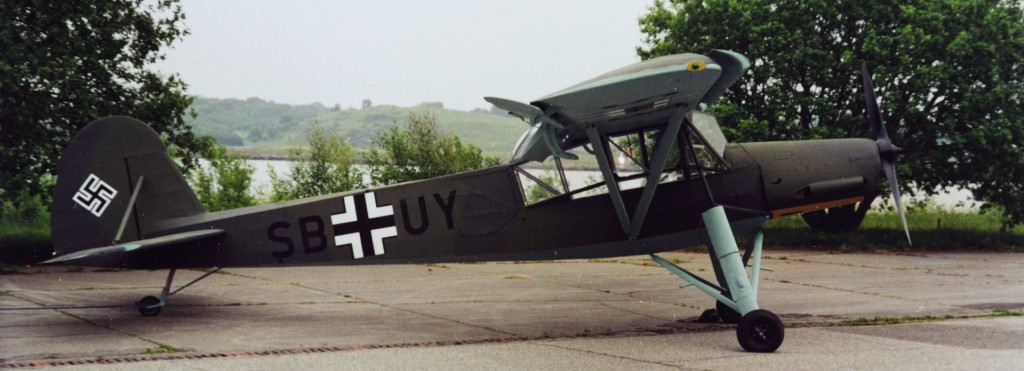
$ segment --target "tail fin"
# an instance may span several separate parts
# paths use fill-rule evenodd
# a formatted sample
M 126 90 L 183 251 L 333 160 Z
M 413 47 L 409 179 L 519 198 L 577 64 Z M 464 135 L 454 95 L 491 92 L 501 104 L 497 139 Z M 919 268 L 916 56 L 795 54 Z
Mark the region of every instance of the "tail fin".
M 81 130 L 65 150 L 57 167 L 57 181 L 53 198 L 51 218 L 51 232 L 56 255 L 63 255 L 87 249 L 146 238 L 146 232 L 153 232 L 155 223 L 167 219 L 204 213 L 205 210 L 169 156 L 160 136 L 145 124 L 132 118 L 114 116 L 96 120 Z

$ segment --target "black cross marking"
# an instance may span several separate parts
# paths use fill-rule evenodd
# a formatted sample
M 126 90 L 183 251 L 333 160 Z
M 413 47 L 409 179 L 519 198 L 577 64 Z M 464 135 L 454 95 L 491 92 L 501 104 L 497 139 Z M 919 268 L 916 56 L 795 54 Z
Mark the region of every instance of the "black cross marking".
M 335 236 L 340 236 L 358 232 L 362 246 L 363 256 L 367 257 L 375 255 L 371 231 L 396 226 L 394 214 L 375 218 L 369 218 L 365 194 L 353 195 L 356 214 L 356 221 L 347 223 L 339 224 L 333 226 Z M 348 209 L 343 212 L 349 212 Z

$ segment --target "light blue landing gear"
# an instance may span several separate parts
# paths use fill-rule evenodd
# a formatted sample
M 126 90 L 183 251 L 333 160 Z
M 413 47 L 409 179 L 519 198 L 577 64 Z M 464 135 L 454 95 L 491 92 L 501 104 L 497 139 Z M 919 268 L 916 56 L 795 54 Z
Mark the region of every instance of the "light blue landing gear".
M 757 296 L 763 237 L 763 233 L 759 230 L 751 244 L 752 272 L 748 279 L 744 260 L 741 256 L 723 207 L 717 205 L 702 214 L 710 239 L 714 259 L 712 263 L 720 267 L 727 288 L 719 287 L 653 254 L 651 256 L 654 261 L 715 299 L 722 305 L 734 310 L 742 316 L 739 320 L 737 330 L 737 338 L 744 350 L 752 352 L 773 352 L 782 344 L 784 337 L 784 327 L 776 315 L 769 311 L 760 309 L 757 303 Z M 727 291 L 729 296 L 723 295 Z
M 219 271 L 222 268 L 214 267 L 208 272 L 177 289 L 172 292 L 170 289 L 176 270 L 177 269 L 170 269 L 165 285 L 162 290 L 159 298 L 152 296 L 146 296 L 134 304 L 142 316 L 151 317 L 158 315 L 167 302 L 168 297 L 177 293 L 197 282 Z

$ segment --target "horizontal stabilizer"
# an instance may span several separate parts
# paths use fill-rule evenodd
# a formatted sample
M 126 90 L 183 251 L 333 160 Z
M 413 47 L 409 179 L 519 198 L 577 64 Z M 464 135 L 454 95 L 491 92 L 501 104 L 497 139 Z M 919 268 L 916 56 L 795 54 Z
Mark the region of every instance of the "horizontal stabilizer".
M 117 266 L 119 261 L 128 255 L 143 254 L 149 254 L 186 243 L 199 241 L 224 235 L 225 231 L 221 229 L 206 229 L 180 233 L 108 246 L 88 249 L 61 256 L 42 262 L 42 264 L 61 263 L 69 263 L 96 266 Z

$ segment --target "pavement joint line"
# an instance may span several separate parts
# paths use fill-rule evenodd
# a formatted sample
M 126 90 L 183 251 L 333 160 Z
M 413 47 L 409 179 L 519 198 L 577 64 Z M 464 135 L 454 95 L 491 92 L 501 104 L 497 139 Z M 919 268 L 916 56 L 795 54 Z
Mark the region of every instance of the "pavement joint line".
M 863 264 L 856 264 L 833 261 L 818 261 L 808 260 L 804 258 L 793 258 L 791 259 L 776 259 L 774 260 L 806 263 L 828 265 L 841 266 L 855 268 L 863 268 L 881 270 L 903 271 L 914 270 L 924 270 L 927 271 L 933 268 L 925 267 L 889 267 L 875 266 Z
M 688 369 L 682 366 L 659 362 L 655 362 L 567 347 L 552 343 L 554 341 L 585 339 L 609 339 L 629 337 L 642 337 L 692 333 L 706 333 L 734 330 L 734 326 L 719 324 L 686 329 L 670 328 L 643 331 L 627 330 L 614 332 L 566 334 L 566 335 L 514 336 L 479 339 L 428 341 L 422 342 L 306 347 L 275 349 L 251 351 L 193 353 L 182 352 L 147 355 L 132 355 L 73 358 L 54 360 L 8 362 L 0 361 L 0 369 L 57 367 L 139 363 L 161 361 L 214 359 L 219 358 L 239 358 L 322 353 L 351 352 L 387 349 L 433 348 L 459 346 L 504 344 L 521 342 L 611 357 L 681 369 Z M 804 328 L 849 327 L 863 326 L 840 321 L 824 321 L 820 322 L 787 325 L 786 328 Z M 1003 315 L 971 316 L 939 317 L 909 321 L 905 323 L 940 322 L 976 318 L 995 318 Z M 166 345 L 140 338 L 166 349 Z M 103 327 L 103 325 L 83 319 L 81 320 Z M 128 335 L 132 335 L 116 329 L 110 329 Z M 730 358 L 734 356 L 726 356 L 717 358 Z
M 351 284 L 372 283 L 416 282 L 417 281 L 465 281 L 476 280 L 479 278 L 469 277 L 439 277 L 426 279 L 421 278 L 413 279 L 403 279 L 385 280 L 377 279 L 355 280 L 342 280 L 320 281 L 315 281 L 310 283 L 347 283 Z M 232 276 L 277 284 L 288 285 L 303 285 L 303 282 L 291 281 L 279 281 L 267 278 L 247 275 L 230 271 L 223 269 L 217 274 L 224 274 Z M 233 284 L 236 285 L 246 285 L 244 284 Z M 403 265 L 401 264 L 393 264 L 396 265 Z
M 319 353 L 348 352 L 383 349 L 422 348 L 431 348 L 470 345 L 484 345 L 523 342 L 585 352 L 589 351 L 554 345 L 550 341 L 582 339 L 605 339 L 670 335 L 674 334 L 719 332 L 732 330 L 736 326 L 723 324 L 710 324 L 693 328 L 661 328 L 654 330 L 622 330 L 614 332 L 584 333 L 557 335 L 524 336 L 518 335 L 481 339 L 428 341 L 424 342 L 308 347 L 289 348 L 252 351 L 196 353 L 188 353 L 177 348 L 146 339 L 66 313 L 63 313 L 79 320 L 152 343 L 163 349 L 171 350 L 173 353 L 73 358 L 55 360 L 8 362 L 0 358 L 0 369 L 17 368 L 32 368 L 88 365 L 125 364 L 171 360 L 196 360 L 218 358 L 236 358 Z M 1021 312 L 1014 311 L 1005 313 L 992 313 L 981 315 L 935 316 L 897 318 L 899 324 L 931 323 L 981 318 L 995 318 L 1009 316 L 1020 316 Z M 842 317 L 823 317 L 822 321 L 787 324 L 785 328 L 815 328 L 871 326 L 885 325 L 885 323 L 854 323 Z M 683 369 L 681 366 L 640 360 L 607 354 L 590 352 L 590 353 Z M 694 323 L 693 319 L 671 322 Z M 783 318 L 803 315 L 782 315 Z
M 646 298 L 638 298 L 633 294 L 644 292 L 666 291 L 668 289 L 650 290 L 640 290 L 623 293 L 615 293 L 608 290 L 603 290 L 569 283 L 565 283 L 564 286 L 595 292 L 627 297 L 631 299 L 623 301 L 633 301 L 637 300 L 676 306 L 684 308 L 702 310 L 706 308 L 685 303 L 680 303 L 664 301 Z
M 179 348 L 140 336 L 96 321 L 90 320 L 84 317 L 71 313 L 64 309 L 52 309 L 55 311 L 64 315 L 95 326 L 130 337 L 132 337 L 157 346 L 158 348 L 171 351 L 180 351 L 180 348 Z M 23 298 L 19 298 L 21 299 L 34 304 L 42 306 L 46 306 L 44 304 L 31 300 Z
M 815 284 L 811 284 L 791 281 L 787 280 L 779 280 L 766 278 L 762 278 L 768 281 L 776 282 L 786 284 L 793 284 L 801 286 L 818 288 L 828 290 L 851 293 L 864 295 L 881 297 L 914 303 L 936 305 L 955 307 L 961 307 L 957 305 L 939 302 L 933 302 L 921 299 L 914 299 L 892 295 L 859 291 L 855 290 L 838 288 Z
M 384 308 L 395 310 L 438 320 L 450 322 L 483 330 L 511 336 L 521 336 L 521 335 L 506 331 L 501 330 L 487 326 L 483 326 L 461 321 L 455 319 L 447 318 L 427 313 L 418 312 L 411 309 L 403 308 L 397 306 L 393 306 L 381 303 L 378 303 L 362 299 L 358 299 L 364 301 L 364 302 L 380 306 Z
M 362 298 L 338 292 L 333 292 L 307 286 L 301 283 L 295 282 L 289 282 L 288 284 L 294 286 L 330 295 L 343 296 L 344 298 L 356 300 L 363 303 L 375 305 L 385 308 L 422 316 L 438 320 L 447 321 L 488 331 L 514 336 L 519 336 L 521 335 L 486 326 L 482 326 L 453 319 L 438 316 L 409 309 L 372 301 Z M 668 319 L 642 314 L 614 307 L 608 305 L 606 300 L 581 300 L 585 302 L 595 302 L 612 309 L 629 313 L 646 316 L 650 318 L 662 320 L 671 320 Z M 506 303 L 512 301 L 450 301 L 444 303 L 448 304 L 491 303 Z M 592 291 L 604 292 L 599 290 L 568 285 L 541 279 L 544 283 L 559 286 L 567 286 Z M 271 282 L 278 282 L 258 277 L 252 277 L 232 272 L 224 272 L 224 274 L 235 275 L 246 278 Z M 541 303 L 550 302 L 560 302 L 560 300 L 536 300 L 531 302 Z M 622 302 L 630 302 L 638 300 L 629 295 L 624 295 L 631 299 L 620 300 Z M 398 303 L 397 305 L 407 305 L 422 304 L 424 303 Z M 559 264 L 557 263 L 544 263 L 547 264 Z
M 251 351 L 198 353 L 176 353 L 152 355 L 112 356 L 43 361 L 6 362 L 0 364 L 0 369 L 13 368 L 30 368 L 84 365 L 119 364 L 171 360 L 192 360 L 218 358 L 252 357 L 318 353 L 348 352 L 383 349 L 426 348 L 472 345 L 484 345 L 523 342 L 534 343 L 543 341 L 583 339 L 594 339 L 665 335 L 680 333 L 703 333 L 729 330 L 733 326 L 720 326 L 689 330 L 671 329 L 648 330 L 643 332 L 627 331 L 596 333 L 583 333 L 560 335 L 555 336 L 551 335 L 528 336 L 518 335 L 481 339 L 429 341 L 423 342 L 315 347 L 306 347 Z M 140 338 L 164 348 L 166 345 Z M 125 333 L 116 329 L 110 329 L 118 332 Z
M 613 306 L 609 304 L 609 301 L 598 301 L 601 306 L 615 310 L 639 316 L 644 317 L 660 320 L 672 321 L 674 319 L 662 318 L 657 316 L 651 315 Z M 628 301 L 614 301 L 615 303 L 632 302 L 636 302 L 636 300 L 632 300 Z M 643 302 L 645 300 L 639 300 L 639 302 Z
M 404 312 L 438 320 L 450 322 L 483 330 L 513 336 L 520 336 L 520 335 L 485 326 L 481 326 L 452 319 L 438 316 L 427 313 L 418 312 L 413 310 L 390 305 L 373 301 L 359 297 L 339 292 L 333 292 L 304 285 L 300 283 L 295 283 L 294 286 L 299 287 L 313 291 L 336 296 L 341 296 L 347 299 L 355 300 L 362 303 L 380 306 L 380 307 Z M 259 280 L 270 281 L 262 278 L 252 278 Z
M 858 291 L 856 290 L 831 287 L 823 285 L 798 282 L 787 280 L 781 280 L 761 277 L 763 280 L 787 284 L 793 284 L 801 286 L 818 288 L 828 290 L 851 293 L 872 296 L 901 300 L 917 303 L 940 304 L 916 299 L 911 299 L 904 297 L 879 293 Z
M 661 362 L 644 360 L 635 358 L 612 354 L 570 347 L 565 346 L 549 342 L 530 342 L 533 344 L 581 353 L 608 357 L 641 363 L 642 364 L 657 365 L 686 370 L 698 370 L 700 369 L 685 368 L 672 364 Z
M 651 266 L 626 262 L 598 260 L 586 260 L 580 261 L 572 260 L 570 261 L 535 261 L 513 262 L 493 262 L 498 265 L 507 265 L 552 264 L 569 264 L 588 263 L 611 264 L 623 264 L 646 267 L 653 267 Z M 474 263 L 454 263 L 444 268 L 457 269 L 477 273 L 491 273 L 490 271 L 477 269 L 473 269 L 473 266 L 482 264 Z M 660 275 L 660 273 L 646 273 L 644 274 L 603 274 L 575 275 L 572 277 L 599 277 L 622 276 L 651 276 Z M 537 278 L 559 278 L 559 276 L 534 277 Z M 661 266 L 652 266 L 656 268 Z
M 970 300 L 952 296 L 948 291 L 958 291 L 941 287 L 935 288 L 941 292 L 947 293 L 946 298 L 917 297 L 913 295 L 901 297 L 892 295 L 901 295 L 900 291 L 890 290 L 888 284 L 869 283 L 864 285 L 835 285 L 835 282 L 827 281 L 822 285 L 814 285 L 820 282 L 811 282 L 807 279 L 799 279 L 795 282 L 769 278 L 765 277 L 764 280 L 785 283 L 794 283 L 800 286 L 812 287 L 821 289 L 817 294 L 824 295 L 837 295 L 841 293 L 851 293 L 876 297 L 878 302 L 885 302 L 880 298 L 897 299 L 904 303 L 888 303 L 897 305 L 901 308 L 893 312 L 886 309 L 876 315 L 874 311 L 866 312 L 860 309 L 850 312 L 860 314 L 833 315 L 824 315 L 802 314 L 800 313 L 811 313 L 815 310 L 798 306 L 781 312 L 780 316 L 786 324 L 786 328 L 842 328 L 854 326 L 873 326 L 884 327 L 895 324 L 938 323 L 949 321 L 955 325 L 955 321 L 977 318 L 996 317 L 1004 316 L 999 309 L 992 310 L 993 303 L 979 303 L 977 308 L 961 303 L 977 303 L 986 299 L 991 300 L 993 295 L 987 295 L 985 299 Z M 902 277 L 906 275 L 913 275 L 931 282 L 939 282 L 941 286 L 951 287 L 961 282 L 986 286 L 998 284 L 1006 284 L 1015 285 L 1023 281 L 1016 274 L 1008 273 L 1021 264 L 1009 265 L 1002 264 L 991 268 L 979 267 L 976 260 L 965 261 L 961 264 L 951 266 L 947 265 L 934 265 L 924 264 L 923 267 L 903 268 L 904 265 L 911 264 L 914 259 L 895 260 L 889 260 L 895 263 L 893 267 L 885 268 L 872 267 L 867 265 L 843 264 L 851 267 L 855 271 L 859 269 L 866 271 L 857 275 L 861 277 L 870 277 L 877 273 L 897 277 Z M 637 337 L 640 343 L 644 343 L 642 336 L 654 336 L 662 334 L 687 333 L 699 333 L 704 332 L 713 333 L 720 337 L 725 335 L 724 331 L 728 331 L 736 327 L 722 324 L 680 324 L 693 318 L 688 317 L 682 320 L 664 323 L 644 319 L 645 324 L 638 327 L 623 326 L 614 330 L 610 329 L 603 331 L 599 330 L 591 332 L 580 327 L 571 326 L 551 333 L 543 332 L 543 336 L 555 339 L 550 343 L 555 343 L 559 346 L 575 346 L 572 341 L 559 341 L 560 339 L 583 338 L 595 338 L 599 336 L 616 337 L 627 339 Z M 607 290 L 601 290 L 599 285 L 590 285 L 595 288 L 576 287 L 574 284 L 586 284 L 590 282 L 607 281 L 611 284 L 617 284 L 625 279 L 617 278 L 623 276 L 624 275 L 594 275 L 606 278 L 594 280 L 570 278 L 580 276 L 556 276 L 542 275 L 536 282 L 546 286 L 544 283 L 556 283 L 562 285 L 563 290 L 577 291 L 566 287 L 574 287 L 582 291 L 604 292 L 613 295 L 607 297 L 613 300 L 586 300 L 590 302 L 598 302 L 600 306 L 615 308 L 615 311 L 602 311 L 614 317 L 618 310 L 615 306 L 622 306 L 628 309 L 638 307 L 625 303 L 640 300 L 655 303 L 660 302 L 645 297 L 649 295 L 655 298 L 672 299 L 679 298 L 675 295 L 661 296 L 657 295 L 662 292 L 671 293 L 674 285 L 664 290 L 643 290 L 639 292 L 629 291 L 612 292 Z M 441 324 L 448 323 L 460 323 L 449 319 L 416 312 L 416 310 L 422 310 L 439 315 L 453 317 L 449 312 L 439 312 L 434 309 L 433 302 L 429 302 L 429 297 L 413 303 L 404 304 L 391 302 L 389 296 L 382 300 L 373 295 L 369 295 L 370 300 L 380 300 L 387 304 L 377 303 L 358 297 L 347 296 L 348 299 L 338 303 L 334 301 L 327 303 L 318 301 L 314 302 L 290 299 L 285 303 L 250 303 L 242 304 L 236 303 L 206 304 L 202 302 L 190 301 L 182 306 L 203 307 L 201 306 L 217 307 L 247 305 L 275 305 L 316 304 L 331 305 L 344 304 L 357 304 L 366 305 L 370 308 L 360 308 L 370 310 L 374 307 L 395 309 L 409 313 L 414 317 L 433 318 L 440 318 Z M 238 279 L 218 280 L 221 282 L 225 281 L 240 282 L 238 283 L 222 285 L 223 284 L 201 285 L 211 287 L 244 287 L 249 286 L 257 288 L 262 287 L 276 287 L 283 284 L 295 286 L 300 290 L 293 290 L 300 293 L 305 290 L 312 292 L 331 294 L 322 299 L 328 300 L 338 295 L 346 295 L 342 292 L 332 292 L 327 290 L 344 291 L 361 290 L 354 288 L 343 279 L 334 279 L 311 281 L 303 281 L 303 283 L 291 282 L 282 283 L 278 282 L 282 276 L 275 274 L 269 274 L 258 271 L 245 271 L 241 273 L 251 273 L 258 276 L 267 276 L 267 278 L 253 277 L 245 277 Z M 264 347 L 255 346 L 248 349 L 231 346 L 222 348 L 221 352 L 232 352 L 238 357 L 244 357 L 247 350 L 274 349 L 281 349 L 286 350 L 290 347 L 295 347 L 307 353 L 311 353 L 318 347 L 330 347 L 334 345 L 343 345 L 352 342 L 378 344 L 373 346 L 360 346 L 366 349 L 386 349 L 390 347 L 414 347 L 419 340 L 409 339 L 402 335 L 377 342 L 370 340 L 337 340 L 305 345 L 298 343 L 289 344 L 285 343 L 277 345 L 267 343 Z M 59 311 L 66 316 L 78 319 L 78 321 L 72 320 L 71 325 L 86 332 L 90 328 L 105 328 L 98 332 L 94 330 L 90 331 L 99 334 L 105 333 L 115 335 L 106 337 L 125 337 L 117 334 L 117 329 L 107 328 L 104 324 L 133 331 L 131 327 L 125 327 L 116 323 L 108 323 L 104 316 L 94 316 L 90 313 L 72 310 L 71 313 Z M 202 355 L 203 350 L 191 349 L 182 350 L 158 343 L 159 348 L 135 346 L 132 350 L 125 350 L 111 354 L 111 357 L 129 358 L 134 357 L 151 357 L 188 355 L 192 353 L 196 355 Z M 86 353 L 66 353 L 62 355 L 45 355 L 41 354 L 31 355 L 31 351 L 24 356 L 13 359 L 3 359 L 6 357 L 0 357 L 0 369 L 7 363 L 19 362 L 26 363 L 36 360 L 49 361 L 82 361 L 78 358 L 107 358 L 98 352 Z M 426 285 L 431 285 L 431 278 L 465 281 L 456 277 L 439 277 L 445 274 L 431 275 L 420 271 L 416 268 L 401 270 L 407 272 L 406 279 L 392 281 L 366 280 L 362 282 L 386 285 L 390 282 L 406 282 L 410 283 L 421 282 Z M 476 331 L 470 331 L 476 335 L 455 336 L 462 338 L 469 338 L 475 340 L 485 340 L 481 338 L 510 339 L 517 341 L 549 341 L 547 340 L 529 340 L 541 337 L 541 331 L 525 331 L 511 330 L 530 336 L 529 338 L 511 334 L 505 335 L 495 332 L 476 333 Z M 521 269 L 507 265 L 499 267 L 498 271 L 507 271 L 499 274 L 491 272 L 484 277 L 488 280 L 495 280 L 505 274 L 518 271 L 533 272 L 538 269 L 545 269 L 545 266 L 525 266 Z M 28 301 L 20 296 L 28 294 L 32 300 L 51 301 L 56 293 L 38 297 L 30 294 L 38 290 L 30 290 L 22 291 L 18 290 L 16 295 L 10 295 L 14 301 Z M 931 310 L 914 312 L 912 307 L 902 308 L 908 301 L 915 304 L 919 303 L 934 304 L 945 301 L 954 302 L 950 304 L 941 304 L 943 308 L 931 308 Z M 828 262 L 821 262 L 807 261 L 806 264 L 793 263 L 792 269 L 830 269 Z M 1024 306 L 1017 306 L 1009 305 L 1003 312 L 1007 315 L 1020 316 L 1024 315 L 1021 310 Z M 529 301 L 534 303 L 555 302 L 560 302 L 563 296 L 553 296 L 545 299 Z M 442 344 L 433 346 L 441 346 L 472 345 L 464 340 L 450 340 L 449 345 Z M 497 301 L 490 300 L 486 301 L 476 300 L 461 300 L 456 303 L 492 303 Z M 39 278 L 31 278 L 26 282 L 42 280 L 53 281 L 54 276 L 43 276 Z M 623 268 L 621 270 L 645 273 L 651 270 L 636 268 Z M 586 357 L 588 347 L 581 347 L 577 350 L 581 351 L 580 356 Z M 633 353 L 623 353 L 623 357 L 630 357 L 645 358 Z M 111 288 L 115 291 L 98 291 L 106 295 L 118 292 L 120 288 Z M 597 266 L 593 272 L 605 272 L 611 270 Z M 439 336 L 431 338 L 426 338 L 426 341 L 435 341 L 449 336 Z M 551 270 L 571 269 L 564 266 L 550 266 Z M 607 349 L 598 347 L 591 350 L 599 354 Z M 141 335 L 160 340 L 159 336 L 153 336 L 152 334 L 140 333 Z M 487 267 L 481 266 L 467 266 L 472 270 L 479 270 Z M 682 300 L 677 301 L 693 302 L 688 295 L 684 295 Z M 817 259 L 827 260 L 829 256 L 827 255 L 818 255 Z M 459 348 L 451 348 L 443 351 L 459 352 Z M 456 320 L 462 319 L 477 322 L 472 319 L 454 316 Z M 308 294 L 296 297 L 296 299 L 308 296 L 314 297 L 318 295 Z M 654 318 L 663 312 L 658 311 L 648 318 Z M 789 286 L 790 288 L 784 290 L 793 290 L 792 285 L 779 285 L 783 288 Z M 879 260 L 860 260 L 870 264 Z M 970 275 L 958 275 L 957 272 L 970 272 Z M 74 294 L 70 296 L 82 295 L 82 291 L 75 290 L 78 294 Z M 1011 286 L 1014 293 L 1020 286 Z M 612 342 L 611 340 L 597 341 L 597 343 Z M 0 295 L 8 293 L 11 291 L 0 291 Z M 70 313 L 76 314 L 86 318 L 78 318 Z M 666 360 L 655 360 L 655 362 L 671 362 Z M 858 260 L 851 260 L 839 259 L 856 263 Z M 441 271 L 440 267 L 434 267 L 434 271 Z M 950 276 L 954 278 L 940 278 L 940 276 Z M 499 296 L 491 296 L 495 299 L 503 299 Z M 497 331 L 490 328 L 482 327 L 490 331 Z M 1007 274 L 992 274 L 995 272 L 1001 272 Z M 472 327 L 480 327 L 468 324 L 463 324 Z M 984 270 L 976 270 L 976 268 L 987 268 Z M 58 322 L 68 323 L 66 319 Z M 606 264 L 604 267 L 615 268 Z M 11 337 L 15 342 L 18 337 Z M 146 353 L 140 352 L 145 347 Z M 628 276 L 639 276 L 634 273 Z M 494 325 L 500 328 L 505 326 L 500 325 Z M 556 290 L 555 294 L 563 294 Z M 206 350 L 206 352 L 214 352 L 214 350 Z M 280 289 L 284 291 L 292 291 L 287 289 Z M 260 362 L 258 358 L 252 361 Z M 10 290 L 9 286 L 3 290 Z M 880 291 L 875 293 L 866 291 Z M 620 299 L 634 299 L 632 300 L 618 300 Z M 87 319 L 100 322 L 95 323 Z M 831 291 L 835 294 L 826 294 Z M 670 306 L 662 309 L 671 309 Z M 930 312 L 932 315 L 923 315 Z M 323 289 L 317 289 L 313 287 L 320 287 Z M 410 308 L 414 310 L 408 310 L 403 308 Z M 795 258 L 791 254 L 790 259 Z M 908 289 L 914 289 L 913 285 Z M 540 287 L 544 290 L 548 287 Z M 692 293 L 692 289 L 686 293 Z M 911 263 L 902 264 L 907 261 Z M 803 290 L 810 292 L 814 290 Z M 58 318 L 64 316 L 53 316 Z M 135 286 L 130 289 L 137 289 Z M 452 299 L 459 299 L 457 296 Z M 346 308 L 340 305 L 339 308 Z M 595 327 L 600 328 L 601 324 Z M 810 282 L 805 284 L 800 282 Z M 501 290 L 496 293 L 501 294 Z M 704 354 L 708 356 L 714 354 Z M 955 277 L 964 277 L 963 279 Z M 153 366 L 157 364 L 149 364 Z
M 669 289 L 655 290 L 647 290 L 633 291 L 621 294 L 616 294 L 602 290 L 592 289 L 588 289 L 590 290 L 602 293 L 606 293 L 615 295 L 626 296 L 630 298 L 628 301 L 647 301 L 662 304 L 676 306 L 684 308 L 700 310 L 707 309 L 707 308 L 685 303 L 679 303 L 646 298 L 639 298 L 633 295 L 642 292 L 665 291 Z M 582 289 L 586 289 L 588 288 L 571 285 L 570 286 Z

